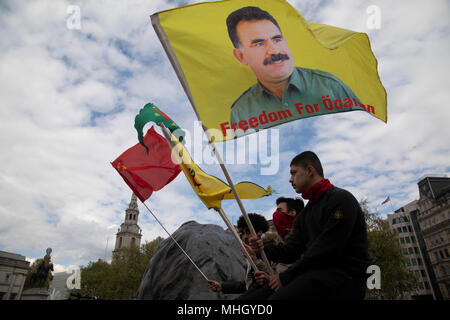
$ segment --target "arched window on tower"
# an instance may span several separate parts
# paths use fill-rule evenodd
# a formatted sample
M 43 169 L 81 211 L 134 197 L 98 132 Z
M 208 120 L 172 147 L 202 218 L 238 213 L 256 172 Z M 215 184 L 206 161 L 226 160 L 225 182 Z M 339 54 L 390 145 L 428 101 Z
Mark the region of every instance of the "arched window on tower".
M 119 240 L 119 244 L 118 248 L 120 249 L 122 246 L 122 237 L 120 237 Z
M 131 240 L 131 245 L 134 246 L 135 244 L 135 240 L 134 236 Z

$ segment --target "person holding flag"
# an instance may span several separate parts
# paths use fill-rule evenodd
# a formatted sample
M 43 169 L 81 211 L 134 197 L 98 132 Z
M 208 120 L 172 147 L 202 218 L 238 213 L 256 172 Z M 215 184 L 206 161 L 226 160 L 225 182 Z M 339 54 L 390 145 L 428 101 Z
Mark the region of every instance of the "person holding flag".
M 301 193 L 303 198 L 309 200 L 302 212 L 295 220 L 292 232 L 283 245 L 265 245 L 257 236 L 250 239 L 252 250 L 257 253 L 264 249 L 268 258 L 274 262 L 293 263 L 287 270 L 271 276 L 268 284 L 246 296 L 246 299 L 280 299 L 284 300 L 293 299 L 305 300 L 312 299 L 364 299 L 366 287 L 366 271 L 371 262 L 368 252 L 368 245 L 366 225 L 364 215 L 358 202 L 350 192 L 332 185 L 328 179 L 324 179 L 323 169 L 320 161 L 316 154 L 310 151 L 305 151 L 293 158 L 290 167 L 291 176 L 289 181 L 297 193 Z M 266 275 L 258 271 L 254 277 L 266 279 Z
M 287 237 L 292 230 L 294 221 L 296 217 L 301 211 L 304 207 L 304 203 L 302 199 L 296 198 L 297 199 L 281 197 L 276 200 L 277 209 L 273 214 L 273 219 L 272 219 L 274 226 L 282 240 L 285 241 Z
M 296 217 L 301 211 L 304 207 L 304 203 L 302 199 L 298 198 L 293 198 L 279 197 L 276 201 L 277 206 L 276 210 L 273 214 L 272 219 L 273 224 L 277 232 L 276 244 L 286 241 L 290 234 L 292 230 L 294 221 Z M 272 266 L 274 270 L 278 273 L 284 271 L 289 268 L 291 264 L 277 263 L 272 262 Z M 257 282 L 261 285 L 270 280 L 270 274 L 259 273 Z M 253 253 L 249 251 L 250 255 Z
M 208 288 L 215 292 L 221 292 L 225 294 L 242 293 L 247 293 L 256 289 L 261 286 L 255 280 L 251 266 L 251 264 L 247 261 L 246 275 L 245 279 L 238 281 L 231 280 L 220 283 L 211 279 L 208 283 Z M 257 235 L 260 239 L 269 229 L 268 221 L 261 215 L 256 213 L 249 213 L 248 216 L 257 233 Z M 237 226 L 243 242 L 249 252 L 254 253 L 249 246 L 249 239 L 251 235 L 243 215 L 238 219 Z M 271 273 L 264 264 L 263 261 L 254 254 L 250 256 L 258 269 L 267 273 Z

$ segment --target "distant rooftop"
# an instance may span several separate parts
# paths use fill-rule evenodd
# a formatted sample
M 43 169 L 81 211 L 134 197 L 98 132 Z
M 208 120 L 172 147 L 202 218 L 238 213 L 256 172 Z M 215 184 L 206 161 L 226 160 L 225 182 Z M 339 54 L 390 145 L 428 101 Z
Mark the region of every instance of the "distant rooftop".
M 419 178 L 417 182 L 419 182 L 426 178 L 448 178 L 448 175 L 446 174 L 426 174 L 424 175 L 423 175 Z
M 5 258 L 17 260 L 21 260 L 25 261 L 25 256 L 20 255 L 20 254 L 4 251 L 0 250 L 0 258 Z
M 448 193 L 450 189 L 450 178 L 443 176 L 427 176 L 423 178 L 418 182 L 419 192 L 421 198 L 423 197 L 437 199 L 442 196 Z

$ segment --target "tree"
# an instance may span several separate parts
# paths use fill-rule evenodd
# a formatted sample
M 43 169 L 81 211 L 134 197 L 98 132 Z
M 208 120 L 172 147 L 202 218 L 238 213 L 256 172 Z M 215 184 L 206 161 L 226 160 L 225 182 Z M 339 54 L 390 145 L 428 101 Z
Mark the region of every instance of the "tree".
M 80 294 L 84 296 L 106 298 L 110 298 L 110 293 L 112 290 L 112 283 L 113 275 L 111 265 L 104 261 L 100 259 L 96 262 L 89 262 L 88 266 L 81 268 L 81 290 L 73 290 L 72 293 L 76 293 Z
M 158 237 L 151 242 L 147 242 L 140 247 L 134 246 L 127 248 L 123 248 L 113 256 L 112 264 L 110 264 L 99 259 L 97 262 L 89 262 L 88 266 L 81 269 L 81 290 L 72 290 L 72 293 L 80 296 L 91 297 L 95 297 L 103 299 L 132 299 L 136 298 L 142 277 L 151 258 L 160 242 L 165 239 Z
M 370 299 L 378 298 L 385 299 L 398 299 L 406 292 L 411 292 L 415 286 L 417 286 L 418 278 L 406 267 L 406 258 L 403 254 L 401 245 L 399 244 L 396 231 L 389 228 L 388 222 L 382 219 L 375 213 L 370 213 L 368 207 L 366 198 L 360 201 L 361 207 L 365 215 L 368 230 L 369 254 L 372 259 L 373 263 L 379 267 L 381 271 L 381 286 L 380 290 L 369 290 L 366 296 Z

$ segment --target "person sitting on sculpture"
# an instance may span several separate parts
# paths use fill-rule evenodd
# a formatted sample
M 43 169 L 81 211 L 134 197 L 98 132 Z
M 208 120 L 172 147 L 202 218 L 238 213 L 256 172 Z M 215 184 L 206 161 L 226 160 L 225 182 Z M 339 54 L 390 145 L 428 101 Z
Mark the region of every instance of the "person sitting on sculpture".
M 246 259 L 247 265 L 246 278 L 240 281 L 226 281 L 221 283 L 213 280 L 209 280 L 208 285 L 209 289 L 215 292 L 221 292 L 225 294 L 234 294 L 252 291 L 260 286 L 255 280 L 250 263 Z M 249 248 L 246 250 L 251 253 L 251 257 L 258 269 L 268 273 L 270 273 L 263 261 L 257 256 L 254 253 L 249 246 L 249 239 L 251 234 L 243 216 L 241 216 L 238 221 L 237 227 L 242 239 L 244 246 Z M 255 230 L 258 237 L 264 239 L 263 235 L 265 235 L 269 229 L 268 221 L 263 216 L 256 213 L 249 213 L 248 216 Z

